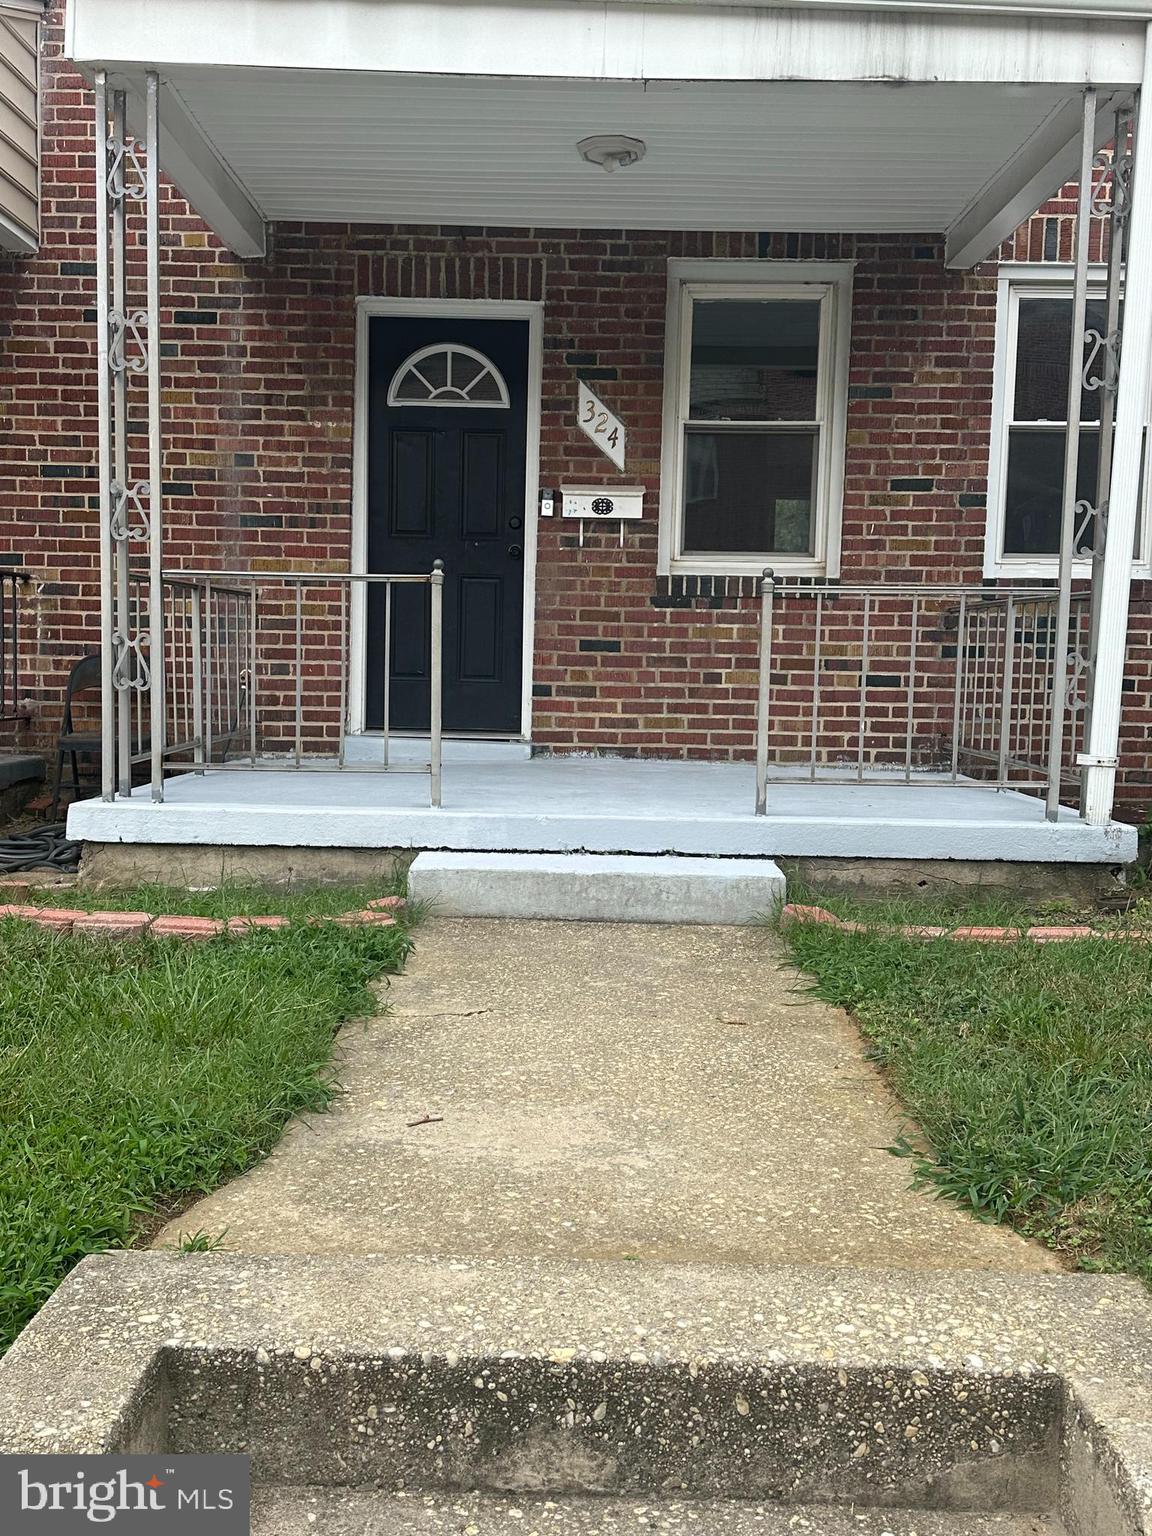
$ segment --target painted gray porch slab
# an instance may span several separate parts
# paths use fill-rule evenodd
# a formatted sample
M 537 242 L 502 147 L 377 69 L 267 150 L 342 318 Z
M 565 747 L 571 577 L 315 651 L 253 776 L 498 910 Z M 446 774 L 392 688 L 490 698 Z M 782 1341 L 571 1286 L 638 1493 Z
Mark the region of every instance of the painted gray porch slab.
M 1136 856 L 1136 830 L 1117 823 L 1089 828 L 1069 809 L 1049 824 L 1037 798 L 926 778 L 920 782 L 860 785 L 834 775 L 812 784 L 770 784 L 767 817 L 753 816 L 754 774 L 750 764 L 538 757 L 516 762 L 444 764 L 442 808 L 428 806 L 428 779 L 418 774 L 273 770 L 179 775 L 166 783 L 164 804 L 153 804 L 145 786 L 124 802 L 83 801 L 69 811 L 68 836 L 87 842 L 299 847 L 402 848 L 552 852 L 582 851 L 766 857 L 785 856 L 1123 863 Z

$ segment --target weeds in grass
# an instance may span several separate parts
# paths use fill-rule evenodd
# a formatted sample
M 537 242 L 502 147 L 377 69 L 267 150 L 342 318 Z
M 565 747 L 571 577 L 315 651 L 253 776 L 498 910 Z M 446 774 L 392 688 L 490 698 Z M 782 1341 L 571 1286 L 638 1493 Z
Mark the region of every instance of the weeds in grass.
M 156 1203 L 212 1188 L 247 1167 L 272 1146 L 292 1112 L 324 1108 L 334 1090 L 329 1064 L 335 1027 L 343 1020 L 375 1010 L 369 980 L 399 967 L 408 944 L 405 927 L 293 926 L 196 944 L 154 939 L 125 943 L 60 936 L 8 918 L 0 922 L 0 1347 L 7 1343 L 77 1261 L 88 1253 L 127 1244 Z M 140 890 L 122 894 L 125 906 L 144 907 L 154 895 Z M 273 910 L 266 891 L 252 889 L 253 910 Z
M 1127 1270 L 1152 1283 L 1152 944 L 1089 940 L 1068 944 L 932 942 L 800 924 L 787 933 L 792 956 L 814 978 L 817 995 L 852 1010 L 916 1127 L 892 1149 L 912 1161 L 916 1179 L 989 1220 L 1011 1222 L 1086 1267 Z M 892 908 L 838 902 L 844 916 L 893 922 Z M 968 910 L 952 920 L 983 924 L 986 915 Z
M 227 1229 L 223 1229 L 219 1234 L 209 1234 L 201 1229 L 196 1232 L 185 1237 L 178 1245 L 180 1251 L 189 1253 L 211 1252 L 223 1250 Z

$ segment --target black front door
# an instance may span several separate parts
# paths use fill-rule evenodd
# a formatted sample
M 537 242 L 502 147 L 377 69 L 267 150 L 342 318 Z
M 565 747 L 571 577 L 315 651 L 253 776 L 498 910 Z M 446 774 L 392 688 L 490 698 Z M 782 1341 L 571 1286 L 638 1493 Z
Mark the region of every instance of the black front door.
M 524 321 L 374 317 L 369 324 L 368 570 L 375 573 L 429 572 L 438 558 L 445 566 L 443 727 L 446 731 L 515 734 L 521 730 L 526 426 L 527 422 L 528 324 Z M 392 588 L 390 728 L 425 731 L 429 725 L 429 587 L 403 585 Z M 367 606 L 366 722 L 370 729 L 384 725 L 385 599 L 383 587 L 370 585 Z

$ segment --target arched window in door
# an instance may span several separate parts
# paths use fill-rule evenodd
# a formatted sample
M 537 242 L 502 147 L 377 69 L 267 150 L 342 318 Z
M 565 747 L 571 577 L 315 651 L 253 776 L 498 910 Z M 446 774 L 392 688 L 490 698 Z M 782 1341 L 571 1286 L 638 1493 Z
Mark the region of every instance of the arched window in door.
M 491 409 L 508 408 L 510 404 L 508 389 L 500 372 L 493 363 L 480 352 L 463 345 L 438 343 L 416 351 L 397 368 L 388 389 L 387 404 L 393 406 L 481 407 Z

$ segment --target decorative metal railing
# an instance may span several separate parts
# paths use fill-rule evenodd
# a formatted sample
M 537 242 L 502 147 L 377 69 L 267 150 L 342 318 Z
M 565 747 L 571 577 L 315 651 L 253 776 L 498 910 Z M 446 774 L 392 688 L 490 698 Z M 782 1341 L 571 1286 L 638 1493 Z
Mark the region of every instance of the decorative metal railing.
M 0 720 L 14 719 L 20 715 L 21 693 L 20 605 L 23 585 L 29 580 L 28 573 L 20 570 L 2 569 L 0 573 Z
M 429 573 L 356 575 L 313 571 L 265 573 L 182 571 L 164 572 L 165 731 L 160 753 L 166 772 L 232 771 L 257 769 L 411 772 L 428 774 L 431 805 L 441 804 L 443 609 L 443 569 L 438 561 Z M 428 588 L 427 666 L 429 753 L 428 763 L 397 762 L 392 755 L 391 688 L 395 589 L 416 585 Z M 355 672 L 353 609 L 365 609 L 369 592 L 379 593 L 382 640 L 378 704 L 383 728 L 374 733 L 380 761 L 348 760 L 347 745 L 354 701 L 350 681 Z M 149 758 L 152 746 L 138 736 L 133 743 L 134 761 Z
M 1002 590 L 934 585 L 787 584 L 766 573 L 761 586 L 756 812 L 765 815 L 770 784 L 836 780 L 875 785 L 970 785 L 1048 795 L 1078 784 L 1077 756 L 1083 739 L 1090 618 L 1089 593 L 1072 594 L 1066 633 L 1061 644 L 1060 593 L 1055 589 Z M 1052 753 L 1054 719 L 1059 748 Z

